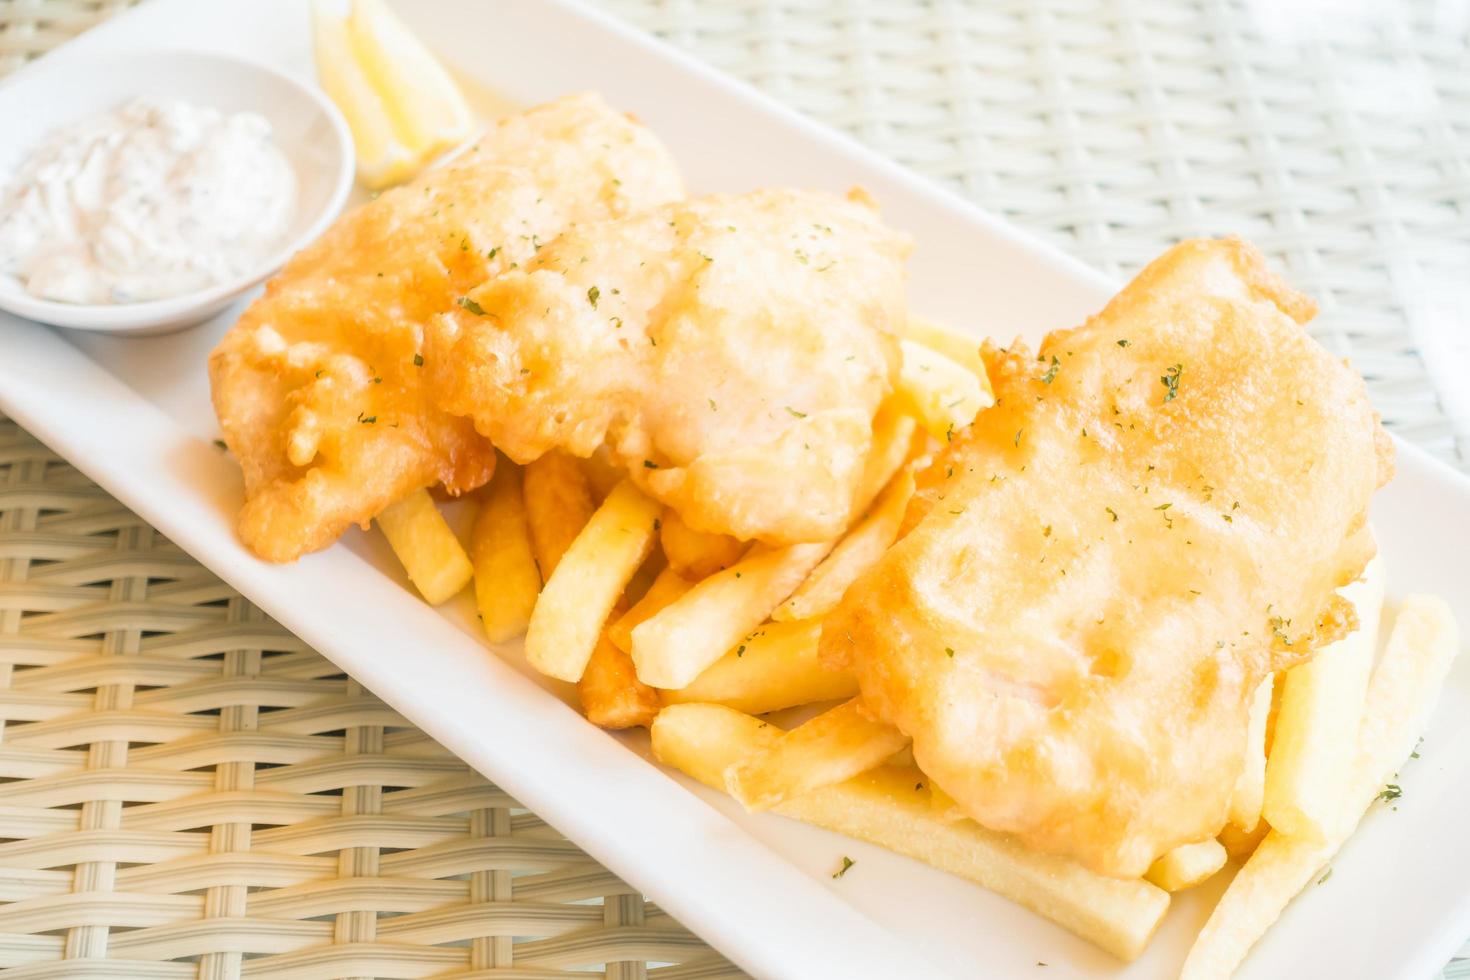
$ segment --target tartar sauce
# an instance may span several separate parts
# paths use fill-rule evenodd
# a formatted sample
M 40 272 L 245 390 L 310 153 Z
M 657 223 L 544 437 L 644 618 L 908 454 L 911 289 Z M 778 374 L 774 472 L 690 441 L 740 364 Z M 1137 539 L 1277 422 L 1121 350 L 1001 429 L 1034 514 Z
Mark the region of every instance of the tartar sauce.
M 209 287 L 250 271 L 279 247 L 296 205 L 296 180 L 289 163 L 274 142 L 268 120 L 255 113 L 230 114 L 185 102 L 139 100 L 56 132 L 22 162 L 0 186 L 0 271 L 17 276 L 31 294 L 50 300 L 87 304 L 127 303 L 171 297 Z

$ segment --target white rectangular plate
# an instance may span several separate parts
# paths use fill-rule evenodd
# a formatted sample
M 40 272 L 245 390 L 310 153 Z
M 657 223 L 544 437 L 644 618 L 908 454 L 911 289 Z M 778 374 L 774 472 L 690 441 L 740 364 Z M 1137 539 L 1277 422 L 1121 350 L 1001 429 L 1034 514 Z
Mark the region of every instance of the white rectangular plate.
M 1146 957 L 1126 968 L 1063 930 L 983 890 L 898 856 L 770 815 L 754 816 L 646 761 L 646 740 L 612 737 L 588 725 L 562 701 L 565 691 L 526 671 L 515 650 L 489 655 L 464 604 L 441 615 L 412 596 L 385 545 L 355 531 L 342 544 L 288 567 L 263 564 L 239 546 L 232 528 L 241 493 L 237 466 L 210 444 L 217 434 L 204 372 L 207 353 L 237 311 L 201 328 L 169 337 L 128 340 L 66 333 L 0 315 L 0 407 L 281 622 L 741 965 L 761 977 L 1035 976 L 1060 977 L 1154 977 L 1173 974 L 1222 883 L 1180 898 Z M 1009 338 L 1073 324 L 1102 304 L 1113 288 L 1097 275 L 873 154 L 634 32 L 571 4 L 541 0 L 419 0 L 402 12 L 460 72 L 522 104 L 590 88 L 644 119 L 673 148 L 695 192 L 785 184 L 835 189 L 861 183 L 877 195 L 890 222 L 917 237 L 911 284 L 915 307 L 979 332 Z M 1374 812 L 1337 862 L 1330 884 L 1310 887 L 1253 955 L 1243 976 L 1364 976 L 1421 980 L 1440 967 L 1470 930 L 1470 665 L 1461 657 L 1421 752 L 1402 776 L 1405 794 L 1395 812 Z M 0 85 L 0 117 L 89 68 L 89 57 L 108 48 L 190 47 L 232 53 L 310 77 L 307 6 L 294 0 L 156 0 L 72 42 Z M 1400 444 L 1399 475 L 1374 505 L 1393 590 L 1444 593 L 1469 625 L 1470 480 Z M 841 880 L 830 878 L 843 854 L 858 862 Z

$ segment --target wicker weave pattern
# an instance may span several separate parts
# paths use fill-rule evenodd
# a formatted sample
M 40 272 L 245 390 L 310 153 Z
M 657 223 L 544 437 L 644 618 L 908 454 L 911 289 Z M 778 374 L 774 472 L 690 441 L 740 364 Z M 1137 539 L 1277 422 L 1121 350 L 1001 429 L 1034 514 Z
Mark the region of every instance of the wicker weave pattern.
M 3 75 L 131 5 L 137 0 L 0 0 L 0 75 Z
M 285 631 L 9 421 L 0 418 L 0 898 L 0 967 L 19 978 L 174 977 L 583 977 L 591 967 L 616 980 L 713 978 L 740 974 L 682 927 Z

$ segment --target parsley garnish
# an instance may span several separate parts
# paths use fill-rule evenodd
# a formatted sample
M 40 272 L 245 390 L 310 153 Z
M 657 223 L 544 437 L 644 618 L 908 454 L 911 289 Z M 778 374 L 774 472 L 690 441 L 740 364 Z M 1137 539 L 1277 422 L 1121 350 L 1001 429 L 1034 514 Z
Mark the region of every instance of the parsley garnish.
M 459 306 L 474 315 L 482 317 L 488 315 L 479 303 L 470 297 L 461 297 L 458 301 Z
M 837 879 L 842 878 L 855 863 L 850 857 L 844 855 L 842 858 L 842 863 L 840 868 L 832 874 L 832 879 Z
M 495 246 L 488 250 L 486 254 L 487 260 L 493 260 L 500 251 L 500 246 Z
M 1377 795 L 1377 799 L 1389 802 L 1399 799 L 1403 795 L 1401 787 L 1395 783 L 1390 783 Z
M 361 412 L 356 419 L 362 424 L 366 425 L 375 424 L 377 420 L 377 416 L 364 416 Z
M 1329 866 L 1321 876 L 1317 879 L 1317 884 L 1321 885 L 1328 881 L 1332 876 L 1333 872 L 1333 868 Z
M 598 301 L 600 294 L 600 290 L 598 286 L 592 285 L 588 290 L 586 294 L 589 302 L 593 309 L 597 309 Z
M 1019 429 L 1018 429 L 1014 437 L 1013 442 L 1014 446 L 1018 447 L 1021 439 L 1022 434 L 1024 431 L 1024 427 Z
M 1116 512 L 1110 507 L 1105 507 L 1105 511 L 1111 515 L 1113 522 L 1117 522 L 1119 518 Z
M 1129 346 L 1131 342 L 1126 339 L 1119 339 L 1116 344 L 1121 348 L 1125 348 Z
M 643 462 L 644 468 L 651 469 L 655 469 L 659 468 L 657 464 L 650 460 L 646 459 Z
M 796 410 L 790 406 L 785 406 L 785 410 L 794 417 L 800 419 L 806 418 L 807 414 Z
M 1060 363 L 1057 357 L 1054 354 L 1051 358 L 1050 366 L 1040 379 L 1045 384 L 1050 385 L 1055 379 Z
M 1177 397 L 1180 377 L 1182 370 L 1182 364 L 1175 364 L 1168 369 L 1165 375 L 1161 376 L 1160 381 L 1166 388 L 1166 394 L 1163 400 L 1166 403 Z
M 413 357 L 413 364 L 417 367 L 422 367 L 424 363 L 424 357 L 419 353 L 415 353 Z
M 228 451 L 228 447 L 224 440 L 220 439 L 213 439 L 213 445 L 221 451 Z
M 955 650 L 951 647 L 945 647 L 945 652 L 948 657 L 953 658 L 955 655 Z
M 708 401 L 711 411 L 716 411 L 718 410 L 716 402 L 713 398 L 709 398 Z

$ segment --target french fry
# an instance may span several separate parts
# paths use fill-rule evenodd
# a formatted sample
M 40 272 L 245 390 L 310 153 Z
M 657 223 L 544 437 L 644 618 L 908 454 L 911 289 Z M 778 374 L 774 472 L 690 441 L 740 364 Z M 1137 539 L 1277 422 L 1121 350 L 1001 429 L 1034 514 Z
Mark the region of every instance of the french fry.
M 972 371 L 935 350 L 910 340 L 901 340 L 903 363 L 894 395 L 896 402 L 937 439 L 947 442 L 955 431 L 970 424 L 978 413 L 995 402 L 988 380 L 982 382 Z
M 1250 832 L 1243 831 L 1227 820 L 1216 837 L 1225 849 L 1230 860 L 1243 863 L 1252 855 L 1270 829 L 1269 824 L 1263 820 L 1258 822 L 1255 828 Z
M 844 537 L 813 571 L 792 596 L 778 607 L 771 617 L 777 621 L 803 619 L 822 615 L 834 608 L 855 579 L 877 562 L 896 539 L 908 502 L 914 491 L 914 477 L 910 471 L 904 469 L 892 479 L 863 520 Z
M 579 681 L 613 607 L 651 549 L 661 506 L 641 493 L 630 481 L 624 481 L 610 493 L 569 547 L 546 582 L 530 619 L 525 647 L 528 660 L 539 672 L 567 681 Z
M 892 726 L 872 719 L 864 713 L 856 697 L 785 733 L 774 745 L 737 761 L 724 775 L 728 791 L 750 811 L 766 810 L 777 804 L 823 786 L 838 783 L 880 765 L 909 744 L 909 738 Z
M 762 714 L 804 704 L 850 698 L 858 693 L 856 679 L 850 672 L 830 670 L 820 662 L 817 651 L 822 622 L 814 619 L 764 625 L 734 647 L 682 689 L 661 691 L 663 704 L 706 702 L 721 704 L 749 714 Z
M 1231 975 L 1288 904 L 1341 847 L 1405 759 L 1409 757 L 1430 716 L 1459 645 L 1458 628 L 1445 601 L 1433 596 L 1411 596 L 1403 603 L 1390 634 L 1386 650 L 1369 683 L 1346 794 L 1327 840 L 1316 840 L 1270 831 L 1230 884 L 1191 949 L 1181 973 L 1181 980 L 1221 980 Z
M 525 632 L 542 585 L 530 542 L 519 469 L 501 459 L 481 504 L 472 529 L 469 551 L 473 567 L 477 607 L 487 636 L 492 643 L 505 642 Z
M 618 464 L 607 447 L 603 446 L 591 456 L 580 461 L 593 497 L 598 502 L 604 499 L 611 491 L 626 475 L 624 468 Z
M 615 646 L 626 653 L 631 650 L 631 630 L 660 611 L 692 588 L 694 583 L 684 578 L 671 568 L 665 567 L 657 576 L 639 601 L 615 619 L 609 628 L 609 638 Z
M 1233 789 L 1229 805 L 1229 821 L 1246 833 L 1254 830 L 1261 817 L 1262 803 L 1264 793 L 1266 761 L 1265 740 L 1266 724 L 1271 709 L 1274 674 L 1268 674 L 1260 683 L 1253 696 L 1249 717 L 1244 767 Z
M 903 335 L 908 339 L 941 354 L 966 368 L 976 375 L 988 390 L 989 386 L 988 375 L 980 351 L 981 342 L 977 337 L 959 332 L 926 317 L 910 314 L 903 327 Z
M 1385 583 L 1382 561 L 1376 557 L 1368 566 L 1362 579 L 1343 588 L 1342 595 L 1354 604 L 1360 625 L 1354 633 L 1320 650 L 1313 659 L 1286 672 L 1266 774 L 1263 814 L 1272 827 L 1288 835 L 1326 839 L 1341 806 L 1352 763 L 1354 739 L 1360 719 L 1377 643 Z
M 394 552 L 402 563 L 411 581 L 427 602 L 435 606 L 454 596 L 470 581 L 474 571 L 470 559 L 425 489 L 420 489 L 392 504 L 377 516 L 377 521 Z
M 1177 846 L 1157 859 L 1143 877 L 1169 892 L 1181 891 L 1199 884 L 1211 877 L 1223 867 L 1228 857 L 1226 849 L 1217 839 L 1208 840 Z
M 728 535 L 707 533 L 691 529 L 672 510 L 663 515 L 660 542 L 670 567 L 685 577 L 694 580 L 702 579 L 736 563 L 746 548 L 746 544 Z
M 524 469 L 523 490 L 531 539 L 543 580 L 549 581 L 564 553 L 590 519 L 596 507 L 586 471 L 578 460 L 560 451 L 552 451 L 527 464 Z
M 1168 909 L 1169 893 L 1141 879 L 1126 880 L 1100 876 L 1067 859 L 1031 851 L 1007 836 L 986 830 L 970 820 L 949 822 L 935 815 L 927 778 L 918 769 L 883 766 L 838 784 L 826 786 L 778 805 L 773 812 L 873 843 L 975 882 L 1054 921 L 1127 961 L 1140 954 Z M 779 728 L 719 705 L 687 704 L 665 708 L 651 727 L 654 756 L 706 784 L 724 790 L 723 774 L 733 762 L 770 746 L 782 736 Z
M 657 691 L 638 681 L 630 656 L 611 642 L 608 630 L 603 630 L 577 686 L 586 717 L 595 724 L 607 729 L 619 729 L 649 725 L 660 710 L 661 704 Z
M 889 398 L 879 408 L 873 420 L 873 437 L 854 499 L 853 515 L 861 515 L 868 511 L 872 503 L 914 453 L 918 426 L 915 420 L 898 406 L 893 398 Z
M 734 709 L 719 705 L 695 703 L 666 706 L 650 727 L 651 747 L 657 761 L 681 771 L 704 784 L 725 792 L 725 771 L 741 758 L 774 745 L 784 733 L 779 727 Z
M 640 680 L 655 687 L 677 689 L 688 685 L 706 668 L 764 622 L 777 605 L 788 596 L 831 549 L 831 542 L 773 548 L 757 545 L 735 565 L 703 580 L 680 598 L 632 630 L 632 654 Z

